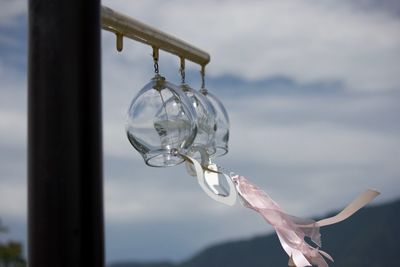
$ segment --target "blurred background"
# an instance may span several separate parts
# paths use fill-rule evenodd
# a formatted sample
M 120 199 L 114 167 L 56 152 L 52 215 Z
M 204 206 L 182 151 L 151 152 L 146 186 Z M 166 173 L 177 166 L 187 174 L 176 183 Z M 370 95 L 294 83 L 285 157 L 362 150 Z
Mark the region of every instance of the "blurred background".
M 289 213 L 301 217 L 318 217 L 342 208 L 356 195 L 368 188 L 378 189 L 382 193 L 374 204 L 388 203 L 400 197 L 400 4 L 397 0 L 331 1 L 226 1 L 154 1 L 104 0 L 103 4 L 193 44 L 211 54 L 211 61 L 206 70 L 206 87 L 219 97 L 227 109 L 231 119 L 230 152 L 216 161 L 227 169 L 246 176 L 261 187 Z M 257 214 L 240 206 L 228 207 L 213 201 L 206 196 L 193 178 L 187 175 L 183 165 L 171 168 L 149 168 L 128 142 L 124 128 L 127 108 L 133 97 L 153 76 L 152 48 L 126 38 L 122 53 L 116 51 L 114 34 L 102 31 L 103 140 L 105 169 L 104 179 L 106 235 L 106 258 L 108 263 L 134 261 L 184 261 L 210 244 L 250 238 L 273 231 Z M 0 219 L 7 230 L 0 234 L 0 245 L 14 239 L 26 247 L 27 223 L 26 172 L 27 108 L 27 2 L 22 0 L 0 0 Z M 179 83 L 179 58 L 160 51 L 160 72 L 172 82 Z M 199 66 L 187 62 L 187 82 L 194 88 L 200 88 Z

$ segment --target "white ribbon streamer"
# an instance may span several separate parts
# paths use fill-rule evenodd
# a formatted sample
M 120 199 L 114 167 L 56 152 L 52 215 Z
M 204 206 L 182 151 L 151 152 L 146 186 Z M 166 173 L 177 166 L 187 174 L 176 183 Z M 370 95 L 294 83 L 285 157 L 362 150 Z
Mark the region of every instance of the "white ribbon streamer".
M 205 173 L 200 163 L 196 160 L 187 155 L 183 155 L 184 158 L 187 158 L 194 167 L 199 185 L 208 196 L 214 200 L 227 205 L 232 206 L 236 203 L 237 195 L 235 187 L 230 177 L 226 174 L 222 173 L 226 180 L 228 184 L 229 188 L 229 194 L 226 196 L 219 195 L 214 193 L 210 188 L 212 188 L 210 184 L 209 186 L 205 178 Z M 215 183 L 215 174 L 219 175 L 216 173 L 207 172 L 208 179 L 210 183 Z M 191 170 L 194 168 L 190 168 Z
M 320 227 L 334 224 L 342 221 L 346 219 L 370 202 L 381 193 L 377 192 L 379 191 L 369 189 L 365 192 L 361 194 L 349 204 L 339 213 L 336 215 L 332 217 L 323 219 L 317 222 L 317 223 Z

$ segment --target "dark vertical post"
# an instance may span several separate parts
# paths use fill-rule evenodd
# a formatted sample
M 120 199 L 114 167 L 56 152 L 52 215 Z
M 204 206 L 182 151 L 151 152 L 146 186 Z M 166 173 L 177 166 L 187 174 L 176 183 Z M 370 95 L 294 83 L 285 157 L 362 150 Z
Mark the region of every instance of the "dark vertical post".
M 100 44 L 100 0 L 29 0 L 29 43 L 28 128 L 28 228 L 29 235 L 28 250 L 28 264 L 32 267 L 57 267 L 104 266 L 102 171 L 101 109 Z

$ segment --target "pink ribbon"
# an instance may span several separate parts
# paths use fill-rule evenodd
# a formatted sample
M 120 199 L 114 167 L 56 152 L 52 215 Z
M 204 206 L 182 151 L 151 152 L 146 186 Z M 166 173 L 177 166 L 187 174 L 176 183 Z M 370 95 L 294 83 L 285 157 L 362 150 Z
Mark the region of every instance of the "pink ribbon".
M 229 187 L 229 194 L 226 196 L 219 195 L 218 191 L 212 186 L 219 185 L 218 174 L 214 172 L 204 171 L 200 163 L 191 157 L 186 155 L 181 155 L 188 161 L 187 166 L 190 174 L 197 176 L 200 187 L 213 199 L 219 202 L 229 205 L 234 205 L 236 198 L 236 190 L 244 206 L 258 212 L 267 222 L 273 226 L 284 250 L 289 256 L 289 266 L 293 266 L 302 267 L 314 265 L 321 267 L 329 267 L 325 259 L 326 258 L 333 261 L 332 257 L 327 253 L 319 249 L 321 245 L 320 227 L 337 223 L 346 219 L 375 198 L 380 193 L 374 190 L 368 190 L 360 195 L 338 214 L 332 217 L 317 221 L 295 217 L 287 214 L 263 191 L 255 185 L 249 182 L 245 177 L 237 175 L 228 175 L 224 173 L 219 173 L 226 177 Z M 217 172 L 218 168 L 215 164 L 209 164 L 207 167 Z M 314 243 L 313 247 L 304 240 L 307 236 Z
M 325 259 L 326 258 L 333 261 L 332 257 L 325 252 L 320 250 L 321 244 L 321 238 L 319 230 L 320 227 L 336 223 L 346 219 L 368 203 L 380 193 L 370 189 L 362 194 L 352 202 L 341 212 L 335 216 L 317 222 L 312 220 L 303 219 L 286 214 L 266 193 L 242 176 L 235 175 L 231 177 L 235 184 L 236 188 L 244 206 L 258 212 L 267 222 L 273 226 L 277 234 L 283 248 L 290 258 L 289 262 L 289 266 L 293 266 L 302 267 L 315 265 L 321 267 L 329 267 Z M 305 241 L 305 237 L 309 237 L 316 247 L 312 246 Z

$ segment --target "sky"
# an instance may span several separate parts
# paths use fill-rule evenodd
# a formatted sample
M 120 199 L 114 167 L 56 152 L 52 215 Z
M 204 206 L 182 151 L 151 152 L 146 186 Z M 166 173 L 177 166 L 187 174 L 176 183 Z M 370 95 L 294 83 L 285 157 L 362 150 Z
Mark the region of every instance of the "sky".
M 343 207 L 356 195 L 369 188 L 375 188 L 382 193 L 374 203 L 383 203 L 400 197 L 400 104 L 400 5 L 396 0 L 374 1 L 308 1 L 227 1 L 149 1 L 107 0 L 103 4 L 193 44 L 210 53 L 211 61 L 206 70 L 206 82 L 208 89 L 218 96 L 228 110 L 231 123 L 229 153 L 215 161 L 227 169 L 247 177 L 262 188 L 289 213 L 301 217 L 320 216 Z M 127 109 L 131 100 L 153 75 L 151 48 L 141 43 L 125 39 L 123 52 L 116 52 L 114 34 L 102 31 L 102 68 L 104 175 L 106 238 L 106 262 L 125 260 L 183 260 L 211 244 L 269 233 L 272 229 L 255 213 L 240 206 L 228 207 L 214 201 L 202 192 L 195 179 L 187 175 L 183 165 L 169 168 L 152 168 L 145 165 L 142 158 L 129 144 L 124 129 Z M 27 75 L 27 3 L 20 0 L 0 0 L 0 140 L 0 217 L 11 232 L 4 238 L 26 241 L 26 203 Z M 179 82 L 179 58 L 161 51 L 160 56 L 160 72 L 175 84 Z M 194 89 L 200 86 L 199 67 L 187 61 L 187 81 Z

